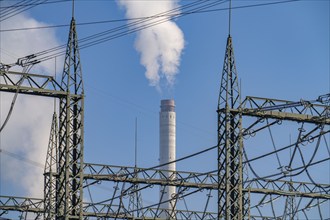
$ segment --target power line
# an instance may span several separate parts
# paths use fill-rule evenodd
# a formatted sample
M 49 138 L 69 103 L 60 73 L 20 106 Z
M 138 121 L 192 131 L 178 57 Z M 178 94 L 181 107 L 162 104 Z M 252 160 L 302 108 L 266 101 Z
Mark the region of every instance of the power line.
M 67 24 L 60 24 L 58 25 L 52 25 L 35 27 L 19 28 L 10 29 L 0 30 L 0 32 L 7 32 L 20 31 L 35 30 L 46 29 L 55 28 L 68 27 L 71 25 Z M 111 20 L 97 21 L 91 22 L 77 23 L 76 26 L 80 26 L 91 25 L 108 23 L 121 22 L 132 20 L 136 20 L 141 19 L 143 18 L 137 18 L 135 19 L 121 19 Z
M 157 14 L 153 16 L 142 18 L 136 18 L 134 22 L 131 22 L 125 25 L 120 26 L 95 34 L 88 36 L 77 41 L 80 43 L 80 49 L 83 49 L 102 43 L 134 33 L 145 29 L 168 21 L 177 18 L 187 15 L 202 12 L 210 11 L 209 7 L 210 8 L 214 7 L 229 0 L 225 0 L 213 1 L 205 0 L 203 1 L 196 1 L 162 13 Z M 66 45 L 61 45 L 56 47 L 30 55 L 26 57 L 20 58 L 16 63 L 22 66 L 25 66 L 37 63 L 51 59 L 55 57 L 64 55 Z M 287 0 L 289 1 L 274 2 L 261 4 L 259 5 L 264 5 L 284 3 L 295 1 L 300 1 L 298 0 Z M 251 5 L 251 7 L 256 7 L 256 5 Z M 32 55 L 33 59 L 30 59 Z M 226 9 L 220 9 L 223 10 L 228 10 Z
M 13 99 L 11 103 L 10 108 L 4 122 L 0 127 L 0 135 L 1 133 L 7 124 L 11 116 L 16 102 L 18 95 L 19 89 L 22 83 L 23 83 L 23 79 L 22 78 L 18 85 L 16 92 L 14 95 Z
M 2 6 L 1 5 L 0 10 L 3 9 L 7 9 L 19 7 L 33 6 L 40 5 L 50 4 L 57 3 L 66 2 L 70 2 L 73 0 L 52 0 L 54 1 L 50 1 L 42 3 L 33 3 L 21 4 L 17 3 L 14 5 L 6 6 Z M 28 2 L 30 1 L 28 0 L 24 0 Z M 23 2 L 25 1 L 20 1 Z
M 241 9 L 250 8 L 266 6 L 273 5 L 289 3 L 294 2 L 303 1 L 301 0 L 284 0 L 286 1 L 281 1 L 273 2 L 263 3 L 247 5 L 232 7 L 231 8 L 232 9 Z M 215 12 L 220 11 L 227 10 L 231 9 L 228 7 L 224 8 L 214 9 L 204 10 L 196 13 L 204 13 Z
M 80 45 L 80 49 L 83 49 L 89 47 L 111 40 L 145 29 L 168 21 L 191 13 L 192 12 L 216 6 L 223 3 L 228 0 L 219 0 L 210 2 L 209 0 L 205 0 L 201 1 L 195 1 L 177 8 L 148 17 L 146 19 L 142 19 L 114 28 L 95 34 L 88 36 L 77 41 Z M 45 61 L 53 58 L 57 56 L 61 56 L 65 54 L 66 45 L 61 45 L 56 47 L 27 56 L 19 59 L 17 64 L 23 65 L 29 65 L 33 63 Z M 189 12 L 184 14 L 179 12 L 185 9 L 185 12 Z
M 101 24 L 110 23 L 123 22 L 146 19 L 153 17 L 164 17 L 169 15 L 158 15 L 160 16 L 142 17 L 133 18 L 119 19 L 105 20 L 99 21 L 95 21 L 79 23 L 75 24 L 78 26 L 83 26 Z M 9 32 L 17 31 L 38 30 L 42 29 L 59 28 L 71 26 L 68 24 L 59 24 L 57 25 L 52 25 L 35 27 L 19 28 L 8 29 L 0 30 L 0 32 Z M 301 1 L 303 0 L 289 0 L 285 1 L 273 2 L 268 3 L 264 3 L 248 5 L 232 7 L 231 9 L 241 9 L 257 7 L 265 6 L 274 5 L 293 2 Z M 220 11 L 229 10 L 228 6 L 225 8 L 213 9 L 201 10 L 193 12 L 184 12 L 180 13 L 180 15 L 197 14 L 204 13 L 216 12 Z M 170 16 L 175 16 L 179 15 L 179 14 L 173 14 Z M 67 0 L 61 0 L 64 1 L 69 1 Z
M 2 16 L 6 13 L 8 13 L 12 10 L 14 10 L 18 8 L 20 3 L 27 1 L 28 0 L 23 0 L 15 4 L 11 5 L 11 8 L 6 8 L 3 10 L 1 10 L 1 16 Z
M 53 1 L 47 0 L 33 0 L 35 1 L 27 0 L 23 0 L 10 6 L 0 7 L 0 22 L 8 19 L 16 15 L 35 7 L 40 5 L 54 3 L 62 2 L 67 1 L 71 1 L 69 0 L 57 0 Z
M 84 49 L 99 44 L 137 32 L 168 21 L 181 17 L 192 14 L 203 12 L 208 12 L 212 11 L 209 9 L 225 2 L 229 0 L 223 0 L 213 1 L 206 0 L 202 1 L 196 1 L 165 12 L 160 13 L 150 17 L 134 18 L 135 21 L 129 23 L 125 25 L 120 26 L 98 33 L 88 36 L 77 41 L 80 45 L 80 49 Z M 65 53 L 65 49 L 66 45 L 61 45 L 56 47 L 43 51 L 36 53 L 32 55 L 34 59 L 28 62 L 26 57 L 20 58 L 18 62 L 21 66 L 29 65 L 48 60 L 58 56 L 63 56 Z M 259 5 L 265 5 L 285 3 L 296 1 L 301 1 L 299 0 L 287 0 L 287 1 L 264 3 Z M 250 7 L 254 7 L 259 6 L 255 4 L 256 5 L 244 6 L 240 6 L 235 8 Z M 226 10 L 229 8 L 224 8 L 222 9 L 211 9 L 214 10 Z
M 0 23 L 1 22 L 10 18 L 25 11 L 30 9 L 34 7 L 43 3 L 47 2 L 49 0 L 43 0 L 42 2 L 36 3 L 40 0 L 35 0 L 33 5 L 29 6 L 17 6 L 17 7 L 13 9 L 9 9 L 9 12 L 5 13 L 1 13 L 0 19 Z
M 41 168 L 44 168 L 44 165 L 40 163 L 30 159 L 24 157 L 18 154 L 10 152 L 2 148 L 0 150 L 0 155 L 3 154 L 4 154 L 11 157 L 16 159 L 30 164 Z

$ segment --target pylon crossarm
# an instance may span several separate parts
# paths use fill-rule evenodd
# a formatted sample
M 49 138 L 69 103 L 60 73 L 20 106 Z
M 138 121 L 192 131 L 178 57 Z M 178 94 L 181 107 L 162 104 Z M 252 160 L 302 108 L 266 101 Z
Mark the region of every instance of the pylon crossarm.
M 254 179 L 248 181 L 244 184 L 246 188 L 251 188 L 254 193 L 258 193 L 258 189 L 263 189 L 260 192 L 267 194 L 266 191 L 273 192 L 277 192 L 280 196 L 280 194 L 284 193 L 284 195 L 288 196 L 292 195 L 300 197 L 300 196 L 305 197 L 314 198 L 330 199 L 330 184 L 313 183 L 307 182 L 290 181 L 280 180 L 276 180 L 276 181 L 268 179 Z
M 295 102 L 284 100 L 265 98 L 247 96 L 238 109 L 233 109 L 232 111 L 237 114 L 238 113 L 242 113 L 243 116 L 251 116 L 267 118 L 272 118 L 277 119 L 311 123 L 320 124 L 330 124 L 330 106 L 326 105 L 312 103 L 315 101 L 306 101 L 302 100 L 298 102 Z
M 23 73 L 8 71 L 0 70 L 0 91 L 14 93 L 18 93 L 32 95 L 52 97 L 60 98 L 68 95 L 67 93 L 55 79 L 53 76 L 40 75 L 27 73 Z M 79 95 L 75 95 L 78 97 L 80 97 Z M 72 95 L 70 96 L 76 96 Z
M 233 109 L 232 112 L 237 114 L 238 113 L 242 113 L 243 116 L 247 116 L 265 118 L 270 118 L 275 119 L 292 121 L 299 122 L 303 122 L 315 124 L 325 124 L 330 125 L 330 118 L 326 118 L 322 116 L 321 117 L 308 114 L 299 114 L 287 112 L 273 111 L 262 111 L 258 112 L 253 109 L 240 109 L 242 110 Z
M 124 182 L 134 184 L 144 184 L 176 186 L 182 186 L 190 188 L 196 188 L 216 190 L 218 189 L 218 184 L 214 180 L 216 177 L 216 172 L 209 172 L 206 174 L 181 171 L 176 171 L 176 179 L 172 179 L 169 177 L 168 179 L 160 178 L 159 177 L 162 170 L 131 167 L 114 166 L 110 165 L 92 164 L 86 163 L 84 166 L 84 179 L 88 179 L 95 180 L 94 184 L 98 184 L 103 181 Z M 283 195 L 287 196 L 294 195 L 300 197 L 330 199 L 330 184 L 314 183 L 293 181 L 262 179 L 253 179 L 251 180 L 247 180 L 243 182 L 244 187 L 242 192 L 249 193 Z M 138 178 L 133 174 L 134 170 L 139 172 L 139 176 Z M 224 186 L 220 187 L 223 191 Z M 291 188 L 295 189 L 293 192 Z
M 137 217 L 133 217 L 127 210 L 123 212 L 118 213 L 119 205 L 111 205 L 103 203 L 83 203 L 83 217 L 100 217 L 107 218 L 128 219 L 156 219 L 160 220 L 163 219 L 159 217 L 161 212 L 167 212 L 167 210 L 159 210 L 156 208 L 142 208 L 141 210 L 145 216 L 150 216 L 148 217 L 139 218 Z M 36 213 L 44 213 L 43 204 L 43 200 L 34 198 L 18 197 L 0 196 L 0 210 L 9 211 L 14 211 Z M 201 219 L 201 216 L 205 216 L 209 219 L 216 219 L 216 213 L 209 212 L 195 211 L 180 210 L 176 210 L 177 216 L 187 216 L 191 219 Z M 185 218 L 178 218 L 181 219 L 187 219 Z
M 216 182 L 217 178 L 215 172 L 200 173 L 180 171 L 176 171 L 170 176 L 164 175 L 169 172 L 168 170 L 139 168 L 133 167 L 114 166 L 110 165 L 93 164 L 85 163 L 84 166 L 84 179 L 90 179 L 102 181 L 102 180 L 107 181 L 121 182 L 140 183 L 163 185 L 165 184 L 173 186 L 184 186 L 194 188 L 199 188 L 212 189 L 216 188 Z
M 278 180 L 279 181 L 265 180 L 250 180 L 243 184 L 248 187 L 244 188 L 242 192 L 254 194 L 262 194 L 266 196 L 274 195 L 277 196 L 294 196 L 298 198 L 302 198 L 314 200 L 319 199 L 323 201 L 330 201 L 330 196 L 329 192 L 330 184 L 324 184 L 301 182 Z M 17 211 L 21 212 L 44 213 L 44 199 L 20 197 L 0 196 L 0 211 Z M 118 211 L 119 206 L 114 204 L 106 203 L 83 203 L 83 217 L 114 217 Z M 200 219 L 196 217 L 206 216 L 209 219 L 216 219 L 216 213 L 207 212 L 176 210 L 177 216 L 187 216 L 193 219 Z M 150 207 L 146 208 L 141 207 L 141 215 L 146 216 L 154 216 L 150 219 L 157 217 L 159 213 L 166 210 L 158 210 L 156 213 L 157 208 Z M 126 219 L 130 217 L 129 213 L 122 214 L 116 218 L 120 219 L 125 217 Z M 217 190 L 217 184 L 213 184 L 213 190 Z M 149 184 L 147 178 L 143 183 Z M 200 186 L 202 190 L 204 186 Z M 163 182 L 162 185 L 167 184 Z M 259 217 L 253 216 L 257 219 Z M 307 207 L 311 208 L 311 205 Z M 147 217 L 143 219 L 149 219 Z
M 243 191 L 246 193 L 256 194 L 273 195 L 286 196 L 291 196 L 308 199 L 308 198 L 315 199 L 322 199 L 330 201 L 330 184 L 315 183 L 307 182 L 290 181 L 282 180 L 258 179 L 249 180 L 244 183 L 244 187 Z
M 44 199 L 33 198 L 21 197 L 5 196 L 1 196 L 0 194 L 0 212 L 1 210 L 8 211 L 16 211 L 27 212 L 40 213 L 44 212 L 44 208 L 43 207 L 44 203 Z

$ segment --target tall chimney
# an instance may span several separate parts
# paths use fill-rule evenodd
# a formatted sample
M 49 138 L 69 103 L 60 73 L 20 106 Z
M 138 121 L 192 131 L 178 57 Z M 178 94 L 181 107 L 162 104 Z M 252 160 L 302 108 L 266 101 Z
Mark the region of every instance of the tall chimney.
M 160 123 L 160 143 L 159 158 L 160 164 L 164 164 L 167 164 L 161 167 L 162 170 L 166 170 L 163 174 L 168 178 L 174 179 L 175 175 L 171 171 L 176 171 L 176 162 L 168 164 L 167 163 L 176 160 L 176 121 L 175 104 L 174 100 L 161 100 Z M 175 199 L 172 199 L 176 192 L 176 186 L 168 186 L 166 187 L 160 187 L 160 203 L 161 201 L 160 207 L 162 210 L 161 218 L 175 218 L 175 206 L 176 202 Z

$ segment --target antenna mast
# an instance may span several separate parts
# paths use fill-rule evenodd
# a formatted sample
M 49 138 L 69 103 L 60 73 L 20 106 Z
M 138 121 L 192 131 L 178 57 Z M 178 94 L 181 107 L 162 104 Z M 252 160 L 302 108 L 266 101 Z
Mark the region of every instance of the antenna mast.
M 232 7 L 231 4 L 231 0 L 229 0 L 229 26 L 228 29 L 229 27 L 228 33 L 230 37 L 231 34 L 231 11 Z
M 137 166 L 137 118 L 136 116 L 135 123 L 135 169 Z
M 74 11 L 75 7 L 74 0 L 72 0 L 72 18 L 74 18 Z

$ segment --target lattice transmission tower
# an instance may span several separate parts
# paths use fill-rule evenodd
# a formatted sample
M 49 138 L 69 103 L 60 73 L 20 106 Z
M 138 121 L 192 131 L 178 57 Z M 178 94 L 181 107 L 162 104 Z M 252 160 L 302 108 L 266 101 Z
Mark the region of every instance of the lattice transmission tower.
M 53 117 L 45 167 L 44 198 L 31 198 L 0 195 L 0 217 L 10 216 L 10 212 L 33 213 L 35 219 L 151 219 L 161 219 L 161 216 L 170 216 L 174 219 L 223 219 L 230 220 L 253 219 L 311 219 L 317 216 L 321 219 L 329 218 L 330 186 L 328 182 L 317 182 L 311 175 L 312 167 L 328 164 L 330 156 L 328 141 L 330 119 L 329 94 L 310 101 L 301 100 L 296 102 L 274 99 L 251 97 L 242 98 L 239 86 L 233 49 L 232 37 L 228 35 L 222 74 L 217 112 L 218 116 L 218 144 L 203 151 L 217 150 L 217 168 L 208 172 L 178 171 L 172 172 L 175 177 L 165 175 L 170 171 L 159 169 L 159 166 L 149 168 L 129 167 L 84 163 L 84 92 L 77 36 L 74 17 L 72 18 L 66 51 L 64 68 L 61 82 L 57 82 L 52 76 L 13 72 L 3 65 L 0 74 L 0 91 L 50 97 L 59 99 L 59 117 L 55 113 Z M 171 197 L 175 203 L 176 210 L 160 209 L 160 200 L 146 203 L 137 198 L 141 194 L 146 198 L 159 197 L 159 187 L 164 189 L 168 186 L 176 186 L 176 193 Z M 299 134 L 293 136 L 295 141 L 286 146 L 277 147 L 272 130 L 287 123 L 292 123 L 299 128 L 291 130 Z M 27 66 L 34 63 L 33 57 L 22 58 L 20 64 Z M 265 152 L 253 150 L 256 144 L 272 147 Z M 112 189 L 111 193 L 96 195 L 99 187 Z M 254 140 L 268 134 L 268 141 L 262 142 Z M 265 161 L 269 163 L 267 172 L 261 169 Z M 86 201 L 87 195 L 93 197 Z

